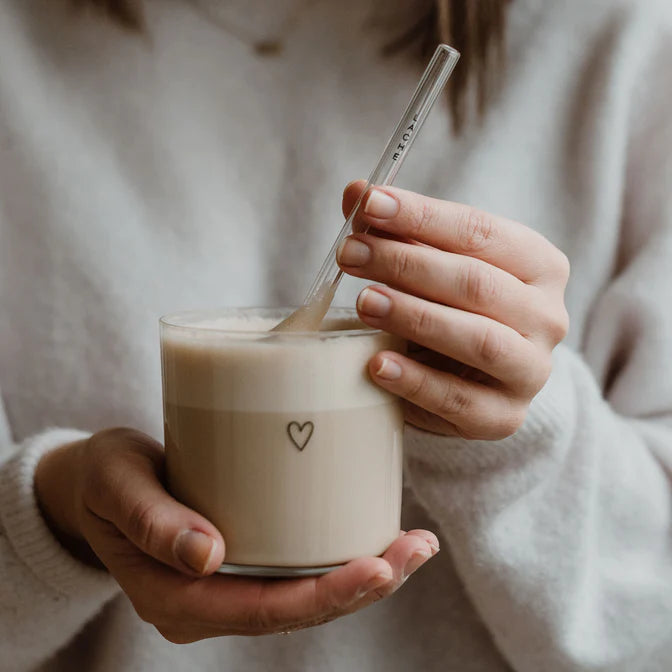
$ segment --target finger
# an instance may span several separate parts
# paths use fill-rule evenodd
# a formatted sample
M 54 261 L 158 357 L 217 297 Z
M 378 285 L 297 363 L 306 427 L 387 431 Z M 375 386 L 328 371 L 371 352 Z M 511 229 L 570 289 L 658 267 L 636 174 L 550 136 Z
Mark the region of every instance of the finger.
M 360 558 L 331 573 L 318 578 L 275 580 L 216 575 L 195 581 L 154 560 L 140 551 L 123 536 L 99 530 L 91 535 L 93 545 L 129 597 L 141 618 L 153 624 L 171 641 L 182 643 L 223 635 L 255 635 L 291 630 L 327 621 L 360 608 L 393 592 L 404 576 L 408 576 L 436 552 L 438 541 L 430 531 L 415 530 L 399 537 L 381 558 Z M 101 524 L 114 527 L 105 520 Z
M 251 634 L 262 634 L 251 627 L 252 619 L 249 615 L 258 607 L 259 590 L 263 582 L 236 576 L 212 575 L 196 580 L 158 561 L 144 553 L 108 521 L 98 518 L 97 522 L 89 521 L 87 538 L 92 547 L 129 598 L 141 619 L 154 625 L 165 638 L 174 643 L 187 643 L 224 635 Z M 213 615 L 213 606 L 226 605 L 230 613 Z
M 414 245 L 425 245 L 418 241 L 377 229 L 359 218 L 352 222 L 352 233 L 367 233 L 392 240 L 397 240 Z M 342 206 L 343 215 L 347 218 L 356 204 L 366 184 L 366 180 L 357 180 L 348 184 L 344 190 Z
M 338 250 L 337 257 L 342 270 L 353 276 L 378 281 L 423 298 L 486 316 L 510 326 L 524 335 L 542 333 L 554 315 L 551 303 L 538 287 L 527 285 L 511 274 L 481 260 L 438 250 L 426 246 L 412 245 L 371 235 L 358 234 L 347 238 Z
M 336 618 L 359 610 L 391 594 L 413 573 L 438 552 L 438 540 L 434 534 L 425 530 L 414 530 L 403 534 L 391 544 L 381 558 L 360 558 L 331 573 L 324 576 L 316 581 L 316 604 L 323 605 L 316 609 L 318 615 L 305 619 L 305 612 L 298 611 L 294 614 L 299 619 L 290 623 L 286 622 L 289 614 L 284 614 L 286 625 L 282 627 L 291 630 L 300 629 L 327 622 Z M 387 562 L 393 577 L 377 586 L 360 584 L 363 578 L 353 580 L 353 569 L 361 572 L 365 564 L 370 564 L 372 560 Z M 340 585 L 347 586 L 346 579 L 347 573 L 351 573 L 350 586 L 343 591 Z M 287 606 L 287 600 L 280 596 L 280 604 Z M 335 597 L 342 592 L 342 598 Z
M 224 542 L 218 530 L 204 517 L 178 502 L 166 492 L 162 482 L 163 451 L 160 445 L 145 435 L 131 430 L 119 430 L 115 433 L 106 432 L 100 442 L 94 446 L 92 477 L 87 479 L 86 503 L 95 515 L 112 523 L 143 552 L 164 563 L 191 575 L 204 575 L 213 572 L 222 563 L 224 555 Z
M 380 238 L 402 242 L 409 245 L 428 247 L 416 241 L 398 236 L 382 231 L 367 227 L 364 228 L 361 223 L 353 223 L 353 233 L 367 234 Z
M 363 203 L 356 217 L 368 225 L 404 237 L 415 239 L 442 250 L 479 258 L 506 271 L 528 283 L 541 284 L 566 280 L 569 273 L 567 258 L 541 234 L 517 222 L 490 214 L 466 205 L 431 198 L 393 187 L 374 187 L 364 196 Z M 356 189 L 356 185 L 348 190 L 348 196 Z
M 393 572 L 396 582 L 402 581 L 407 578 L 428 560 L 439 552 L 439 543 L 436 535 L 427 530 L 412 530 L 401 535 L 394 541 L 382 555 L 382 559 L 388 562 Z
M 189 612 L 183 608 L 183 604 L 198 585 L 207 580 L 215 580 L 220 577 L 214 576 L 196 580 L 158 561 L 142 552 L 109 521 L 98 518 L 96 522 L 89 520 L 87 540 L 130 600 L 137 614 L 142 620 L 155 626 L 164 637 L 174 643 L 184 644 L 223 634 L 220 623 L 216 628 L 204 622 L 197 611 Z M 205 598 L 199 593 L 200 600 Z M 90 518 L 95 516 L 89 512 Z
M 430 433 L 443 436 L 459 436 L 459 433 L 454 424 L 410 402 L 404 401 L 404 418 L 405 422 L 417 428 Z
M 430 542 L 437 540 L 427 531 L 428 539 L 417 533 L 397 538 L 380 558 L 359 558 L 323 576 L 299 579 L 260 580 L 241 577 L 209 577 L 192 585 L 186 599 L 180 603 L 180 612 L 187 616 L 199 618 L 213 627 L 225 627 L 227 632 L 242 634 L 261 634 L 284 630 L 324 619 L 334 618 L 348 611 L 353 605 L 369 596 L 373 601 L 394 591 L 401 579 L 414 571 L 434 553 Z
M 343 193 L 342 204 L 342 208 L 343 216 L 347 219 L 351 213 L 362 193 L 367 183 L 365 179 L 359 179 L 353 181 L 346 185 Z
M 370 592 L 351 604 L 344 613 L 344 615 L 356 612 L 387 596 L 398 589 L 412 574 L 425 564 L 427 560 L 439 552 L 438 540 L 434 534 L 426 530 L 413 530 L 408 532 L 402 532 L 398 541 L 393 544 L 383 556 L 389 561 L 391 565 L 397 567 L 395 574 L 395 580 L 384 589 Z M 421 539 L 425 545 L 418 545 L 415 539 Z M 403 559 L 400 563 L 396 557 L 401 553 Z M 402 550 L 402 545 L 409 545 L 407 549 Z M 409 548 L 413 549 L 409 557 Z M 405 537 L 404 541 L 399 541 Z
M 429 366 L 434 369 L 454 374 L 461 378 L 465 378 L 482 384 L 489 385 L 501 386 L 500 382 L 493 377 L 471 366 L 467 365 L 447 356 L 443 355 L 438 352 L 422 347 L 422 349 L 414 351 L 407 349 L 407 352 L 410 358 L 416 361 Z
M 318 578 L 284 579 L 256 579 L 245 577 L 214 575 L 195 582 L 169 568 L 158 564 L 147 556 L 136 558 L 131 564 L 127 554 L 122 561 L 115 557 L 112 571 L 133 602 L 141 618 L 155 624 L 160 624 L 185 641 L 225 635 L 260 635 L 300 628 L 308 624 L 330 620 L 346 613 L 357 602 L 372 594 L 372 601 L 392 592 L 396 586 L 393 569 L 383 558 L 360 558 L 331 573 Z M 428 545 L 419 539 L 418 544 Z
M 366 324 L 398 335 L 407 340 L 411 340 L 445 356 L 479 370 L 501 382 L 501 386 L 522 398 L 531 398 L 543 387 L 550 373 L 550 360 L 542 359 L 541 350 L 514 330 L 490 318 L 441 305 L 383 286 L 371 286 L 361 291 L 357 303 L 358 315 Z
M 433 532 L 422 529 L 414 529 L 405 533 L 405 536 L 418 537 L 427 543 L 432 551 L 432 556 L 439 552 L 440 548 L 439 540 Z
M 385 351 L 374 356 L 369 363 L 369 373 L 374 381 L 385 389 L 453 424 L 460 436 L 470 439 L 498 440 L 511 435 L 519 429 L 525 417 L 527 405 L 506 395 L 502 392 L 456 376 L 448 373 L 438 371 L 414 361 L 398 353 Z
M 272 631 L 349 613 L 357 603 L 367 600 L 371 602 L 386 596 L 395 590 L 401 582 L 428 560 L 435 552 L 432 545 L 437 546 L 439 541 L 428 531 L 426 539 L 421 533 L 403 535 L 396 539 L 380 558 L 359 558 L 332 572 L 318 578 L 298 581 L 294 579 L 265 583 L 263 591 L 259 598 L 259 609 L 254 618 L 255 626 L 262 631 Z
M 294 579 L 265 582 L 259 600 L 259 606 L 252 619 L 255 629 L 259 632 L 291 631 L 326 622 L 356 610 L 356 604 L 370 597 L 371 602 L 393 592 L 396 587 L 394 573 L 388 562 L 380 558 L 359 558 L 332 572 L 317 578 L 298 581 Z

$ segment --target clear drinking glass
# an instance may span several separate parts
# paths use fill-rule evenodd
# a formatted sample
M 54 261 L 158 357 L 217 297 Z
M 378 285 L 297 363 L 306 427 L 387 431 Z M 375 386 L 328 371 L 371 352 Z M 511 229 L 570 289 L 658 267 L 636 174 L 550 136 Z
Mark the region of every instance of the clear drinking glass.
M 168 487 L 177 499 L 206 516 L 221 531 L 226 543 L 226 563 L 220 571 L 231 573 L 282 576 L 323 573 L 356 557 L 381 554 L 400 533 L 403 416 L 399 400 L 371 382 L 366 362 L 381 349 L 404 352 L 405 342 L 389 334 L 365 327 L 350 309 L 331 309 L 320 332 L 268 332 L 270 328 L 290 314 L 292 309 L 251 308 L 179 313 L 161 318 L 161 340 L 166 456 Z

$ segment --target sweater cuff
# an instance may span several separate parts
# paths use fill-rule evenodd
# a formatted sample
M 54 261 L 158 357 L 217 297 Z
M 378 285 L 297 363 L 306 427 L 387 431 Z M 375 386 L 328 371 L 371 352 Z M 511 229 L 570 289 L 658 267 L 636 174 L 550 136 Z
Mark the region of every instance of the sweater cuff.
M 41 514 L 34 490 L 34 475 L 37 464 L 44 454 L 63 445 L 87 438 L 90 434 L 68 429 L 51 429 L 24 442 L 20 450 L 7 462 L 0 467 L 0 519 L 9 543 L 23 563 L 44 583 L 59 593 L 71 597 L 82 595 L 89 599 L 96 594 L 102 601 L 112 597 L 119 589 L 118 585 L 107 572 L 90 567 L 73 557 L 58 541 L 51 532 Z
M 576 391 L 577 377 L 597 390 L 592 375 L 577 355 L 566 346 L 560 345 L 554 350 L 552 372 L 545 386 L 531 402 L 526 419 L 521 427 L 514 435 L 498 441 L 472 440 L 437 435 L 407 425 L 405 435 L 405 455 L 410 466 L 422 464 L 423 470 L 443 473 L 455 476 L 472 476 L 506 467 L 521 467 L 531 460 L 554 458 L 561 461 L 575 427 L 576 413 Z

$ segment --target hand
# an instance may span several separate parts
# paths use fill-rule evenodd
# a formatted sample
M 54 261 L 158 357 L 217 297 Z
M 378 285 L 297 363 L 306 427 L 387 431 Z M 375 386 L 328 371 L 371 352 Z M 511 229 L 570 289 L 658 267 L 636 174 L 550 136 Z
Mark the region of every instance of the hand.
M 163 447 L 142 433 L 127 429 L 104 430 L 85 441 L 65 446 L 42 457 L 34 479 L 37 497 L 48 521 L 69 547 L 85 541 L 121 586 L 142 619 L 153 624 L 166 639 L 179 644 L 222 635 L 257 635 L 292 631 L 326 622 L 362 608 L 395 591 L 406 577 L 438 551 L 438 541 L 432 533 L 418 530 L 402 534 L 381 557 L 360 558 L 322 577 L 281 580 L 257 579 L 212 574 L 225 558 L 224 541 L 216 528 L 203 517 L 174 500 L 163 487 Z
M 410 341 L 409 358 L 393 352 L 378 353 L 369 364 L 370 375 L 379 385 L 406 400 L 406 420 L 419 428 L 440 434 L 457 435 L 469 439 L 501 439 L 514 433 L 522 425 L 531 401 L 550 376 L 552 350 L 566 335 L 569 322 L 563 296 L 569 275 L 567 257 L 540 234 L 520 224 L 462 205 L 433 199 L 399 189 L 378 187 L 368 192 L 353 224 L 354 232 L 339 250 L 339 264 L 343 272 L 389 285 L 368 287 L 359 295 L 357 306 L 360 318 L 369 326 L 392 332 Z M 348 184 L 343 197 L 343 212 L 349 214 L 364 187 L 363 181 Z

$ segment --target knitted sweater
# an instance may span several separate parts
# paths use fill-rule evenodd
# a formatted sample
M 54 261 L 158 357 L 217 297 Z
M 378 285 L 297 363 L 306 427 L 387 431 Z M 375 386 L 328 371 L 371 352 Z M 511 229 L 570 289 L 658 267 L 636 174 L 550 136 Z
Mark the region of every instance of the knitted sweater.
M 554 353 L 554 370 L 516 435 L 499 442 L 464 441 L 407 429 L 404 526 L 435 529 L 443 550 L 395 595 L 358 614 L 287 637 L 220 638 L 183 646 L 172 645 L 139 619 L 111 576 L 78 563 L 52 538 L 33 499 L 33 470 L 44 451 L 106 426 L 130 425 L 162 438 L 157 317 L 172 310 L 228 305 L 290 305 L 300 300 L 339 227 L 342 185 L 368 173 L 417 80 L 421 67 L 407 53 L 383 58 L 379 46 L 412 18 L 416 4 L 393 0 L 319 0 L 298 15 L 281 56 L 263 59 L 187 0 L 145 0 L 149 33 L 135 36 L 91 16 L 73 17 L 64 1 L 0 0 L 0 669 L 4 671 L 277 671 L 662 672 L 672 668 L 672 115 L 672 6 L 667 0 L 515 1 L 510 6 L 506 77 L 483 122 L 452 138 L 444 104 L 430 116 L 396 184 L 434 196 L 464 202 L 519 220 L 543 233 L 569 256 L 573 269 L 567 295 L 572 331 Z M 294 3 L 233 0 L 222 5 L 241 29 L 264 31 L 265 10 L 277 21 Z M 351 283 L 342 290 L 338 303 L 351 305 L 359 285 Z

